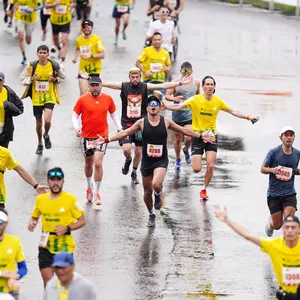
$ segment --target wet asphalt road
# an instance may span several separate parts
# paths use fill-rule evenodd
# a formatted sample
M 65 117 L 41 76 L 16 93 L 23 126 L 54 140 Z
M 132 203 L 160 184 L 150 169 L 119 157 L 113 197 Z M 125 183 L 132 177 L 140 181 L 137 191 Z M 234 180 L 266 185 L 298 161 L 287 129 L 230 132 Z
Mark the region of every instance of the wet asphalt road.
M 262 119 L 254 126 L 249 122 L 221 113 L 218 122 L 219 133 L 223 135 L 216 165 L 215 175 L 208 191 L 211 198 L 205 207 L 200 205 L 198 194 L 203 181 L 203 173 L 196 175 L 192 173 L 191 167 L 183 163 L 180 174 L 174 174 L 174 152 L 170 143 L 170 163 L 164 186 L 165 196 L 165 207 L 158 216 L 157 228 L 153 231 L 146 228 L 147 212 L 142 199 L 142 185 L 131 186 L 129 177 L 121 174 L 123 156 L 117 143 L 110 144 L 104 163 L 104 178 L 100 193 L 104 202 L 102 211 L 96 212 L 84 202 L 85 180 L 83 169 L 83 160 L 78 140 L 74 135 L 71 120 L 72 109 L 79 94 L 76 78 L 76 68 L 71 61 L 77 30 L 75 21 L 69 42 L 70 49 L 66 64 L 67 77 L 61 88 L 63 99 L 61 106 L 55 108 L 51 133 L 53 148 L 39 157 L 34 154 L 36 146 L 35 127 L 30 100 L 25 99 L 25 114 L 15 119 L 15 140 L 10 147 L 16 157 L 41 183 L 45 183 L 47 170 L 54 166 L 62 166 L 66 175 L 65 190 L 74 193 L 85 207 L 87 214 L 87 226 L 74 233 L 77 242 L 76 257 L 78 271 L 89 278 L 97 287 L 99 298 L 104 300 L 181 299 L 251 299 L 260 300 L 273 299 L 276 285 L 268 257 L 253 245 L 243 240 L 215 218 L 213 208 L 214 204 L 226 205 L 230 216 L 259 235 L 265 236 L 264 227 L 268 217 L 266 202 L 267 177 L 258 171 L 268 149 L 279 144 L 278 132 L 283 125 L 292 125 L 298 133 L 299 91 L 299 44 L 298 35 L 300 24 L 296 20 L 254 9 L 213 2 L 186 1 L 186 8 L 180 17 L 179 62 L 188 60 L 193 64 L 195 77 L 201 78 L 208 74 L 213 75 L 217 82 L 217 94 L 232 106 L 246 113 L 259 115 Z M 113 21 L 111 17 L 112 1 L 94 1 L 93 18 L 95 30 L 103 39 L 106 47 L 106 56 L 102 76 L 106 80 L 123 81 L 127 79 L 128 69 L 133 66 L 143 44 L 143 37 L 146 30 L 145 3 L 138 2 L 133 12 L 127 41 L 121 41 L 116 49 L 113 45 Z M 21 299 L 28 300 L 41 299 L 43 289 L 37 263 L 37 248 L 40 231 L 28 233 L 27 225 L 35 198 L 34 192 L 12 171 L 5 174 L 8 197 L 7 207 L 10 212 L 9 232 L 20 236 L 23 242 L 28 264 L 29 272 L 23 281 Z M 7 75 L 6 83 L 12 87 L 21 95 L 23 89 L 19 82 L 21 56 L 15 39 L 1 26 L 1 70 Z M 29 60 L 35 59 L 35 49 L 40 43 L 41 30 L 37 23 L 32 45 L 26 49 Z M 119 92 L 104 90 L 113 96 L 120 112 Z M 51 45 L 50 33 L 46 44 Z M 111 135 L 116 129 L 111 125 Z M 300 146 L 296 138 L 295 147 Z

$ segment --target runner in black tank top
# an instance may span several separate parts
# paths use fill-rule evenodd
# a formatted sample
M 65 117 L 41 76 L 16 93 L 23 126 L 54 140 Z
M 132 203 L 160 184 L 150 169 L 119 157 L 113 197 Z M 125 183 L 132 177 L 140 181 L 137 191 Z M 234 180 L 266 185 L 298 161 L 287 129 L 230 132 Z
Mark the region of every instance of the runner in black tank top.
M 141 170 L 143 179 L 144 195 L 144 201 L 147 207 L 149 214 L 148 227 L 155 227 L 155 220 L 156 218 L 153 207 L 153 189 L 155 193 L 154 209 L 160 209 L 162 206 L 162 201 L 161 194 L 164 180 L 168 165 L 167 142 L 167 130 L 168 128 L 176 132 L 196 138 L 200 138 L 200 134 L 192 131 L 192 129 L 184 128 L 176 124 L 171 120 L 160 116 L 161 106 L 160 100 L 154 96 L 148 97 L 147 117 L 141 119 L 136 122 L 129 128 L 110 138 L 104 138 L 100 137 L 95 143 L 95 145 L 107 143 L 111 141 L 116 141 L 142 130 L 143 134 L 143 141 L 142 164 Z M 210 134 L 204 133 L 201 138 L 209 142 L 213 141 Z

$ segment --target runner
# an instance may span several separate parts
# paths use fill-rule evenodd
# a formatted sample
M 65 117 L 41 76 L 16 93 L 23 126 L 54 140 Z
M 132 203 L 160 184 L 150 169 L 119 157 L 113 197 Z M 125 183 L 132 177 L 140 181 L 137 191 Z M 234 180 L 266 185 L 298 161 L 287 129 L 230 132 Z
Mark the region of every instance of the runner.
M 42 31 L 42 33 L 43 31 L 41 40 L 44 41 L 46 40 L 47 36 L 47 30 L 48 32 L 47 25 L 48 19 L 49 19 L 51 14 L 51 10 L 49 7 L 48 10 L 45 6 L 45 0 L 43 0 L 43 7 L 40 12 L 40 18 Z
M 23 99 L 29 96 L 32 100 L 33 109 L 33 113 L 36 119 L 36 129 L 38 140 L 38 145 L 35 153 L 39 155 L 43 153 L 43 149 L 42 136 L 44 139 L 46 149 L 50 149 L 52 146 L 49 135 L 53 110 L 56 103 L 60 104 L 60 99 L 58 85 L 65 76 L 58 63 L 55 62 L 48 59 L 49 53 L 49 48 L 45 45 L 40 45 L 37 49 L 38 60 L 32 62 L 25 68 L 20 76 L 23 85 L 27 86 L 22 98 Z M 42 134 L 43 121 L 42 117 L 44 111 L 44 134 Z
M 184 0 L 170 0 L 172 5 L 173 6 L 171 10 L 171 15 L 170 15 L 173 19 L 176 27 L 179 18 L 179 14 L 184 8 Z
M 294 215 L 297 208 L 297 201 L 294 183 L 295 175 L 300 175 L 300 171 L 298 167 L 300 156 L 300 151 L 292 146 L 295 139 L 295 130 L 290 126 L 286 126 L 281 129 L 280 134 L 281 145 L 274 148 L 269 151 L 265 159 L 261 168 L 261 173 L 269 175 L 269 185 L 267 195 L 268 205 L 271 216 L 266 226 L 266 234 L 270 237 L 273 235 L 274 229 L 279 230 L 282 226 L 282 222 L 283 218 L 289 215 Z
M 175 106 L 165 106 L 166 109 L 174 111 L 185 109 L 192 109 L 192 129 L 196 132 L 203 132 L 209 130 L 216 138 L 216 143 L 206 143 L 198 139 L 192 139 L 192 159 L 191 159 L 193 171 L 196 173 L 200 172 L 202 168 L 202 157 L 205 150 L 206 158 L 206 172 L 204 178 L 204 184 L 200 192 L 200 198 L 205 201 L 209 198 L 206 190 L 213 176 L 215 162 L 217 151 L 217 140 L 216 121 L 219 111 L 222 110 L 233 115 L 233 116 L 244 119 L 249 120 L 253 123 L 257 122 L 260 118 L 243 114 L 237 110 L 231 108 L 221 99 L 214 95 L 216 84 L 214 78 L 210 76 L 205 76 L 202 81 L 203 94 L 196 95 Z
M 24 109 L 22 101 L 20 99 L 12 89 L 5 84 L 5 77 L 4 73 L 0 72 L 0 130 L 0 146 L 8 148 L 9 142 L 13 140 L 14 125 L 13 121 L 13 117 L 17 116 L 22 114 Z
M 300 273 L 299 269 L 300 261 L 300 244 L 299 240 L 300 228 L 299 219 L 295 216 L 286 216 L 283 221 L 283 238 L 276 238 L 272 240 L 266 240 L 251 233 L 240 225 L 230 219 L 227 214 L 226 208 L 222 209 L 215 205 L 216 213 L 216 217 L 221 221 L 225 223 L 237 233 L 246 239 L 259 246 L 263 252 L 267 253 L 270 257 L 279 287 L 276 295 L 277 299 L 296 300 L 300 299 L 296 297 L 298 286 L 300 283 Z
M 159 17 L 159 13 L 160 7 L 164 6 L 168 8 L 171 11 L 173 7 L 173 6 L 170 0 L 149 0 L 148 5 L 147 12 L 147 16 L 152 16 L 152 20 L 154 21 L 158 19 Z
M 4 22 L 7 23 L 8 21 L 8 26 L 6 27 L 11 28 L 12 26 L 12 19 L 13 19 L 12 17 L 8 17 L 7 12 L 7 10 L 9 2 L 8 0 L 3 0 L 3 4 L 4 18 Z
M 141 72 L 139 68 L 134 67 L 129 72 L 129 82 L 112 83 L 108 82 L 103 82 L 103 87 L 106 87 L 114 89 L 121 90 L 120 96 L 122 103 L 122 109 L 121 122 L 123 129 L 129 128 L 138 120 L 146 116 L 147 112 L 146 110 L 148 103 L 147 91 L 152 91 L 162 89 L 169 89 L 174 88 L 177 86 L 188 84 L 192 81 L 189 76 L 182 76 L 181 81 L 169 83 L 156 84 L 146 83 L 141 81 Z M 142 154 L 142 141 L 141 132 L 126 137 L 119 142 L 123 149 L 123 153 L 126 159 L 122 171 L 124 175 L 128 174 L 130 165 L 132 161 L 131 150 L 133 142 L 135 145 L 135 155 L 133 161 L 133 167 L 131 175 L 132 183 L 137 184 L 139 183 L 136 172 L 140 162 Z
M 24 254 L 22 244 L 20 240 L 17 236 L 13 236 L 5 233 L 6 228 L 8 224 L 8 214 L 6 210 L 0 208 L 0 293 L 10 293 L 15 299 L 19 299 L 18 298 L 20 287 L 18 280 L 25 276 L 27 273 L 27 268 Z M 3 298 L 0 296 L 1 300 Z
M 195 95 L 200 93 L 200 81 L 195 79 L 187 85 L 175 87 L 166 91 L 165 99 L 168 101 L 172 101 L 175 103 L 180 103 Z M 180 111 L 172 111 L 172 119 L 178 126 L 186 127 L 191 129 L 192 119 L 192 112 L 189 110 L 184 110 Z M 181 146 L 182 134 L 178 133 L 175 133 L 174 148 L 176 156 L 175 169 L 180 170 L 181 165 L 181 161 L 180 156 Z M 191 138 L 188 136 L 184 136 L 184 145 L 183 151 L 187 165 L 191 163 L 191 160 L 189 150 L 191 143 Z M 188 62 L 185 62 L 181 65 L 180 72 L 182 76 L 181 80 L 187 75 L 191 76 L 193 73 L 192 65 Z
M 156 217 L 153 208 L 153 202 L 152 195 L 154 189 L 154 208 L 158 210 L 162 207 L 162 190 L 164 178 L 167 170 L 168 162 L 167 139 L 167 129 L 197 138 L 201 137 L 208 142 L 212 142 L 216 139 L 209 132 L 201 133 L 196 133 L 189 129 L 179 126 L 172 121 L 160 115 L 161 107 L 161 103 L 159 99 L 154 96 L 150 96 L 148 100 L 147 113 L 146 117 L 137 121 L 129 128 L 110 138 L 106 136 L 105 138 L 101 137 L 93 143 L 101 143 L 102 144 L 119 140 L 136 133 L 140 130 L 142 131 L 143 144 L 141 169 L 144 191 L 144 201 L 147 207 L 149 214 L 149 218 L 148 227 L 155 227 L 156 222 L 155 221 Z
M 104 45 L 102 39 L 96 35 L 92 34 L 93 28 L 93 22 L 89 20 L 84 20 L 81 25 L 83 34 L 76 40 L 76 46 L 73 61 L 73 63 L 76 63 L 79 55 L 80 55 L 80 60 L 79 71 L 85 71 L 90 77 L 95 76 L 99 77 L 102 69 L 102 60 L 105 56 Z M 88 92 L 88 83 L 85 77 L 83 79 L 79 73 L 78 77 L 80 92 L 80 96 Z
M 151 40 L 154 33 L 159 32 L 162 36 L 162 45 L 161 47 L 169 52 L 170 58 L 170 60 L 173 56 L 172 57 L 173 49 L 173 45 L 176 41 L 176 37 L 174 31 L 174 23 L 173 21 L 168 19 L 169 15 L 169 11 L 166 6 L 161 6 L 159 12 L 159 17 L 157 21 L 151 22 L 148 30 L 146 34 L 146 37 L 149 42 Z
M 36 13 L 35 8 L 40 5 L 40 0 L 11 0 L 9 8 L 7 12 L 8 17 L 12 18 L 14 11 L 14 6 L 16 5 L 15 15 L 15 19 L 18 36 L 19 42 L 19 46 L 21 50 L 23 56 L 23 60 L 21 62 L 22 65 L 26 64 L 27 60 L 25 52 L 24 35 L 25 32 L 25 39 L 27 44 L 30 44 L 32 40 L 32 33 L 34 29 L 34 24 L 36 21 Z
M 115 26 L 115 38 L 114 45 L 117 45 L 118 41 L 118 36 L 120 28 L 121 20 L 122 16 L 123 18 L 123 28 L 122 32 L 123 40 L 127 40 L 127 36 L 125 31 L 129 24 L 129 21 L 130 9 L 133 9 L 135 4 L 135 0 L 114 0 L 115 2 L 112 17 L 115 18 L 116 25 Z
M 83 276 L 76 272 L 75 271 L 74 259 L 73 255 L 67 252 L 62 252 L 54 256 L 52 266 L 56 275 L 49 281 L 45 289 L 43 300 L 65 299 L 80 300 L 86 299 L 87 300 L 97 300 L 96 292 L 91 282 Z
M 161 83 L 165 82 L 165 80 L 171 68 L 171 63 L 169 53 L 165 50 L 161 48 L 162 42 L 162 36 L 159 32 L 153 34 L 152 41 L 152 46 L 144 48 L 136 62 L 136 66 L 142 71 L 143 75 L 143 81 L 147 83 L 149 82 L 154 84 Z
M 72 16 L 70 12 L 70 8 L 76 5 L 72 0 L 46 0 L 46 8 L 51 8 L 51 13 L 50 20 L 52 25 L 53 43 L 60 52 L 59 56 L 60 56 L 61 61 L 60 65 L 63 70 L 64 68 L 64 64 L 67 53 L 68 47 L 68 38 L 70 31 L 70 23 L 72 19 Z M 55 47 L 52 47 L 51 50 L 53 56 L 56 52 Z M 59 33 L 62 33 L 61 41 L 59 37 Z M 62 47 L 60 47 L 60 42 L 62 43 Z
M 72 120 L 76 135 L 81 138 L 82 149 L 85 162 L 85 172 L 87 183 L 86 198 L 88 202 L 94 202 L 94 209 L 100 209 L 102 203 L 99 191 L 103 175 L 103 169 L 102 164 L 107 145 L 102 145 L 99 147 L 93 147 L 92 142 L 100 136 L 107 136 L 108 130 L 107 114 L 109 113 L 118 130 L 122 129 L 118 116 L 116 112 L 116 108 L 113 99 L 108 94 L 101 93 L 102 87 L 102 80 L 98 77 L 91 77 L 89 80 L 89 93 L 81 96 L 78 100 L 74 108 Z M 94 171 L 95 190 L 93 194 L 93 185 L 92 181 L 93 169 Z
M 4 174 L 6 170 L 6 169 L 11 170 L 15 170 L 23 180 L 32 186 L 39 194 L 46 193 L 46 191 L 48 187 L 40 185 L 39 184 L 30 174 L 30 173 L 16 161 L 12 154 L 7 148 L 1 147 L 0 148 L 0 208 L 5 208 L 6 198 L 6 189 L 4 179 Z
M 50 192 L 37 197 L 28 227 L 28 230 L 32 232 L 36 228 L 40 216 L 42 216 L 42 232 L 39 247 L 39 253 L 38 257 L 40 270 L 44 283 L 44 288 L 55 272 L 52 267 L 54 255 L 59 252 L 66 251 L 73 254 L 75 249 L 75 242 L 71 232 L 85 226 L 85 211 L 82 209 L 78 200 L 74 195 L 63 191 L 64 179 L 64 174 L 61 168 L 57 167 L 49 170 L 47 174 L 48 182 L 50 188 Z
M 92 2 L 91 0 L 76 0 L 76 11 L 77 19 L 79 23 L 80 31 L 82 31 L 82 24 L 84 20 L 88 20 L 89 18 L 89 12 L 91 8 Z

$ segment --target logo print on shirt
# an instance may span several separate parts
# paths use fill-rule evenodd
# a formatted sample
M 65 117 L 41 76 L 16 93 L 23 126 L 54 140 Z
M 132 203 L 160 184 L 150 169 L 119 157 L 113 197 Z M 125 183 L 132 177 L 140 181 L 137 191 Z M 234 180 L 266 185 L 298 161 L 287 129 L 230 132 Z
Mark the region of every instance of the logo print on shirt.
M 13 254 L 13 251 L 10 247 L 7 252 L 7 254 Z
M 59 212 L 65 212 L 65 210 L 62 206 L 59 210 Z
M 130 94 L 127 97 L 127 117 L 130 118 L 140 118 L 141 116 L 142 97 L 142 95 L 140 94 L 136 95 Z

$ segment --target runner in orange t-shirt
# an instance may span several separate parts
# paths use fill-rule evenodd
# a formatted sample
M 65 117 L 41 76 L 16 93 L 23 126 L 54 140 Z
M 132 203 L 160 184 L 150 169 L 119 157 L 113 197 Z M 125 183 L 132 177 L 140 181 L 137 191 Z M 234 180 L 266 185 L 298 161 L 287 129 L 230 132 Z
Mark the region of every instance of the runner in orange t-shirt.
M 85 160 L 85 173 L 87 180 L 87 185 L 86 197 L 88 202 L 92 202 L 94 199 L 94 208 L 98 209 L 102 203 L 101 203 L 99 191 L 103 175 L 102 161 L 107 147 L 107 144 L 102 145 L 95 148 L 91 142 L 101 136 L 105 137 L 108 136 L 108 129 L 107 114 L 109 113 L 118 130 L 123 130 L 117 114 L 114 102 L 111 96 L 101 93 L 102 85 L 102 80 L 98 77 L 91 77 L 89 80 L 89 93 L 82 95 L 78 100 L 73 110 L 73 123 L 77 136 L 81 137 L 82 149 Z M 93 195 L 93 185 L 92 180 L 93 170 L 94 169 L 95 192 Z M 81 126 L 79 120 L 79 119 L 81 119 Z

